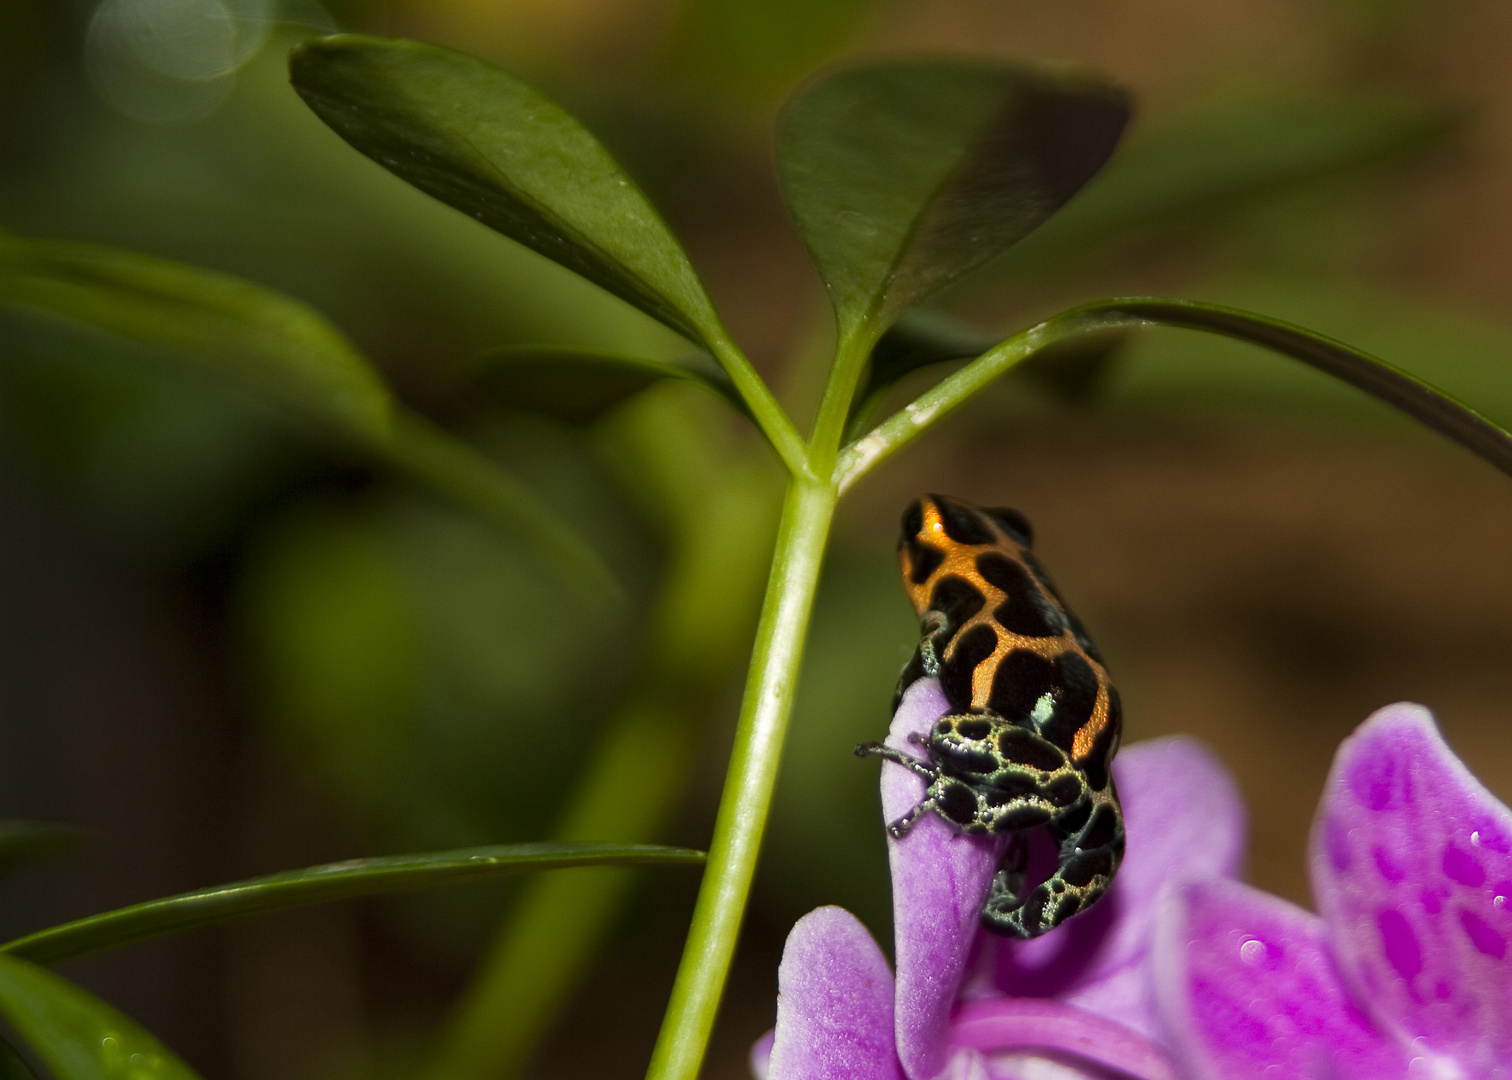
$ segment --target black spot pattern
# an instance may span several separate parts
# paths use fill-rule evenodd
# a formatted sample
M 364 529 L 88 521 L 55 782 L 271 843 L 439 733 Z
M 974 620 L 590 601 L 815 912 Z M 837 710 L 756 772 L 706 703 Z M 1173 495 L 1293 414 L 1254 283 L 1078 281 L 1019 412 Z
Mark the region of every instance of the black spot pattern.
M 1092 790 L 1101 791 L 1110 784 L 1111 778 L 1109 770 L 1120 733 L 1120 727 L 1112 720 L 1118 708 L 1117 690 L 1109 686 L 1109 702 L 1110 718 L 1094 741 L 1086 760 L 1081 767 Z
M 1058 688 L 1057 667 L 1054 662 L 1024 649 L 1010 651 L 999 663 L 992 685 L 988 705 L 991 710 L 1008 719 L 1018 721 L 1027 719 L 1042 696 L 1049 694 L 1054 697 Z
M 903 516 L 900 549 L 903 574 L 922 624 L 920 645 L 900 678 L 897 697 L 918 678 L 937 673 L 952 712 L 931 726 L 926 759 L 897 754 L 878 744 L 865 744 L 857 752 L 880 754 L 929 779 L 926 798 L 888 828 L 894 838 L 903 838 L 922 814 L 933 810 L 963 834 L 1020 836 L 1044 826 L 1060 848 L 1055 868 L 1043 882 L 1027 881 L 1027 847 L 1019 839 L 1007 845 L 980 915 L 990 931 L 1019 938 L 1035 938 L 1093 904 L 1109 887 L 1124 852 L 1123 821 L 1109 767 L 1119 741 L 1122 709 L 1096 649 L 1040 562 L 1030 551 L 1032 528 L 1019 512 L 1006 508 L 981 509 L 935 495 L 910 503 Z M 977 673 L 991 674 L 985 707 L 972 708 Z M 985 616 L 987 590 L 995 589 L 1005 598 Z M 1095 730 L 1090 746 L 1073 759 L 1078 739 Z M 1037 639 L 1033 645 L 999 648 L 1025 638 Z M 951 573 L 940 573 L 949 558 Z
M 1017 726 L 1006 726 L 998 736 L 998 746 L 1001 756 L 1007 760 L 1020 763 L 1043 772 L 1054 771 L 1062 766 L 1065 760 L 1063 752 L 1058 748 L 1035 736 L 1030 729 Z
M 903 514 L 901 524 L 901 534 L 905 539 L 916 537 L 922 531 L 924 522 L 924 511 L 922 499 L 915 499 L 908 505 Z
M 930 495 L 938 510 L 947 536 L 954 542 L 964 545 L 979 545 L 995 543 L 996 539 L 990 527 L 974 509 L 953 500 L 936 495 Z
M 1015 807 L 999 815 L 995 820 L 994 832 L 1025 829 L 1048 823 L 1052 817 L 1052 811 L 1042 806 L 1028 805 Z
M 991 722 L 984 718 L 972 717 L 958 721 L 953 728 L 962 738 L 970 740 L 979 740 L 987 738 L 993 728 Z
M 1054 710 L 1048 722 L 1043 725 L 1042 733 L 1046 738 L 1069 751 L 1076 732 L 1088 723 L 1092 716 L 1097 699 L 1098 681 L 1094 672 L 1085 659 L 1073 652 L 1064 652 L 1055 661 L 1055 680 L 1060 690 Z
M 977 625 L 957 639 L 952 654 L 942 662 L 940 675 L 942 687 L 947 700 L 955 708 L 963 711 L 970 708 L 972 697 L 972 675 L 977 666 L 993 654 L 997 644 L 997 633 L 990 625 Z
M 952 632 L 979 612 L 985 604 L 985 598 L 979 590 L 964 578 L 954 575 L 948 575 L 939 580 L 932 591 L 930 604 L 931 610 L 939 611 L 946 616 L 948 630 Z
M 1003 507 L 981 507 L 981 513 L 993 521 L 1012 539 L 1024 547 L 1031 547 L 1033 542 L 1033 534 L 1031 525 L 1025 516 L 1015 509 Z
M 996 552 L 990 552 L 977 556 L 976 569 L 988 583 L 1004 592 L 1007 598 L 994 609 L 993 617 L 1002 626 L 1012 632 L 1032 637 L 1058 637 L 1065 631 L 1065 621 L 1060 612 L 1021 565 Z
M 1084 783 L 1075 777 L 1060 777 L 1047 787 L 1047 793 L 1051 802 L 1058 807 L 1065 807 L 1070 805 L 1082 796 Z
M 1117 830 L 1117 825 L 1113 814 L 1107 806 L 1099 806 L 1094 811 L 1086 827 L 1078 837 L 1078 847 L 1101 848 L 1111 843 Z
M 910 536 L 904 544 L 908 554 L 911 581 L 916 585 L 923 584 L 939 567 L 945 559 L 945 552 L 937 548 L 923 543 Z
M 975 794 L 967 784 L 956 781 L 946 781 L 941 786 L 942 790 L 936 797 L 936 802 L 943 815 L 957 824 L 964 826 L 975 819 L 977 808 L 977 800 Z

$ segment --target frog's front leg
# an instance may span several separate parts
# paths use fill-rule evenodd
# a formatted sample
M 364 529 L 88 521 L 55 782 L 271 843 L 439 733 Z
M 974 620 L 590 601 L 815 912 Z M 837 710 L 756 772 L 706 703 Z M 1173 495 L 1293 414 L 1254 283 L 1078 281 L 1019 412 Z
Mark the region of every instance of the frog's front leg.
M 856 756 L 878 756 L 906 767 L 929 781 L 925 797 L 904 815 L 888 825 L 889 834 L 895 839 L 903 838 L 926 812 L 934 811 L 959 831 L 979 835 L 991 832 L 992 816 L 997 809 L 990 805 L 975 785 L 949 773 L 932 760 L 920 760 L 876 741 L 856 746 Z M 926 745 L 921 735 L 910 734 L 909 741 L 918 745 Z
M 980 918 L 986 928 L 1001 935 L 1024 939 L 1039 937 L 1095 903 L 1109 887 L 1124 854 L 1125 842 L 1123 816 L 1111 778 L 1105 787 L 1049 824 L 1059 849 L 1056 870 L 1025 896 L 1022 858 L 1011 845 L 998 867 Z

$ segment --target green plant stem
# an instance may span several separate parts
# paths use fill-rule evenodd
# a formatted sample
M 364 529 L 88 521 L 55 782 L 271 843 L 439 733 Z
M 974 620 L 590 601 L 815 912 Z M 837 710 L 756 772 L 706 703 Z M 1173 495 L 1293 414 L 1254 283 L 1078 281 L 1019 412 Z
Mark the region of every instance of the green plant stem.
M 435 1061 L 423 1075 L 430 1080 L 487 1080 L 516 1076 L 591 961 L 634 878 L 632 870 L 588 869 L 538 877 L 526 885 L 519 902 L 481 965 L 481 971 L 450 1019 Z M 688 709 L 650 686 L 620 708 L 588 774 L 574 790 L 575 807 L 555 831 L 558 837 L 635 837 L 657 833 L 683 791 L 693 743 L 688 731 L 694 717 L 680 715 Z
M 1014 365 L 1043 349 L 1074 336 L 1140 327 L 1163 326 L 1209 332 L 1268 348 L 1313 366 L 1384 401 L 1461 444 L 1507 474 L 1512 474 L 1512 434 L 1450 395 L 1380 359 L 1325 336 L 1274 319 L 1217 305 L 1152 298 L 1131 298 L 1095 302 L 1067 311 L 1009 338 L 924 393 L 840 453 L 834 471 L 835 486 L 840 493 Z
M 659 511 L 674 528 L 671 558 L 646 629 L 647 651 L 643 673 L 607 719 L 590 764 L 574 785 L 565 816 L 553 832 L 556 840 L 640 840 L 661 835 L 685 792 L 698 730 L 738 672 L 750 645 L 771 548 L 771 533 L 782 489 L 769 484 L 765 461 L 719 461 L 720 468 L 691 469 L 680 455 L 676 475 L 663 477 L 683 498 Z M 427 1080 L 501 1080 L 516 1075 L 588 968 L 638 874 L 626 869 L 595 870 L 538 876 L 527 882 L 448 1024 Z M 648 439 L 666 442 L 657 413 L 636 429 Z M 710 462 L 719 460 L 718 450 L 693 438 L 685 449 Z M 657 472 L 655 454 L 636 454 L 633 442 L 628 450 L 643 472 Z M 673 415 L 692 430 L 691 417 Z
M 649 1080 L 693 1080 L 701 1066 L 731 963 L 766 823 L 836 497 L 831 485 L 795 477 L 789 482 L 749 674 L 707 864 L 672 994 L 648 1073 Z
M 544 561 L 586 601 L 625 603 L 625 594 L 615 576 L 595 550 L 532 491 L 489 458 L 415 413 L 396 412 L 390 437 L 369 443 L 370 448 L 396 469 L 501 527 L 506 534 L 520 537 L 543 557 Z
M 829 476 L 833 468 L 835 456 L 844 433 L 852 402 L 871 351 L 880 335 L 880 329 L 864 323 L 861 328 L 851 332 L 840 341 L 814 424 L 808 450 L 808 461 L 820 476 Z
M 710 340 L 709 346 L 717 361 L 729 377 L 736 391 L 744 402 L 750 416 L 765 436 L 791 476 L 813 478 L 802 438 L 766 383 L 729 338 Z

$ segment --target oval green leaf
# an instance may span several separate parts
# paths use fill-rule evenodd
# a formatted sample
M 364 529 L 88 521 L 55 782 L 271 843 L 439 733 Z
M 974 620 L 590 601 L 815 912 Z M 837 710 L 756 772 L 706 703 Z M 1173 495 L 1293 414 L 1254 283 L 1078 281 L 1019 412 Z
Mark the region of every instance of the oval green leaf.
M 720 370 L 704 371 L 685 365 L 601 351 L 542 345 L 504 347 L 484 354 L 473 364 L 475 383 L 508 408 L 548 415 L 576 423 L 592 421 L 617 404 L 662 380 L 679 380 L 697 383 L 721 395 L 742 412 L 747 408 L 728 378 Z
M 367 440 L 387 437 L 393 404 L 388 389 L 352 344 L 322 316 L 294 299 L 236 278 L 151 257 L 92 244 L 33 240 L 0 233 L 0 300 L 42 309 L 139 342 L 179 350 L 232 373 L 312 417 Z
M 620 587 L 593 548 L 532 492 L 501 467 L 419 417 L 400 411 L 384 383 L 350 342 L 317 312 L 296 300 L 233 277 L 125 251 L 89 244 L 26 240 L 0 232 L 0 298 L 76 320 L 141 343 L 182 351 L 188 359 L 228 373 L 306 416 L 356 440 L 391 465 L 532 542 L 557 572 L 590 594 L 616 594 Z
M 199 1080 L 196 1074 L 148 1032 L 110 1006 L 71 983 L 34 964 L 12 956 L 0 955 L 0 1011 L 60 1080 Z M 32 1076 L 29 1070 L 12 1074 L 24 1078 Z M 19 1060 L 12 1064 L 25 1067 Z
M 988 60 L 922 59 L 872 64 L 831 74 L 809 85 L 785 108 L 779 134 L 778 161 L 784 197 L 835 306 L 842 339 L 883 330 L 899 313 L 1011 246 L 1055 212 L 1101 168 L 1116 144 L 1130 112 L 1123 92 L 1088 74 Z
M 353 860 L 275 874 L 134 905 L 46 929 L 0 946 L 0 952 L 49 965 L 88 953 L 239 918 L 297 907 L 377 894 L 400 892 L 518 873 L 587 866 L 702 863 L 705 854 L 693 850 L 641 844 L 527 843 Z
M 416 187 L 600 285 L 695 342 L 714 349 L 727 338 L 706 291 L 680 245 L 647 199 L 598 141 L 578 121 L 521 80 L 480 59 L 439 46 L 353 35 L 338 35 L 304 44 L 290 55 L 293 87 L 319 117 L 355 148 Z

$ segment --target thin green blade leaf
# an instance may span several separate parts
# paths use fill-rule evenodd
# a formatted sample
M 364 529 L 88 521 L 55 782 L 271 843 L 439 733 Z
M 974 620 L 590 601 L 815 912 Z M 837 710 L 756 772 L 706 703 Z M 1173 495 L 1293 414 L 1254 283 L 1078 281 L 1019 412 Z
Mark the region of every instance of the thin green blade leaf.
M 293 87 L 311 108 L 348 143 L 416 187 L 602 286 L 695 342 L 712 348 L 726 337 L 710 300 L 681 246 L 643 194 L 595 138 L 578 121 L 521 80 L 480 59 L 435 45 L 341 34 L 304 44 L 290 55 Z
M 1449 394 L 1401 368 L 1327 336 L 1282 321 L 1220 305 L 1154 298 L 1129 298 L 1093 302 L 1055 316 L 1012 337 L 940 382 L 843 450 L 835 468 L 835 484 L 842 493 L 866 472 L 901 448 L 1005 372 L 1036 355 L 1059 348 L 1079 337 L 1104 338 L 1123 331 L 1159 326 L 1204 331 L 1256 345 L 1303 362 L 1381 400 L 1459 444 L 1512 477 L 1512 432 Z
M 973 358 L 993 347 L 999 339 L 940 311 L 923 308 L 906 313 L 884 333 L 872 350 L 862 392 L 856 396 L 844 437 L 849 441 L 859 437 L 872 422 L 892 388 L 906 375 L 930 365 Z M 1127 339 L 1128 331 L 1111 331 L 1106 334 L 1074 337 L 1047 348 L 1024 360 L 1014 369 L 1065 403 L 1082 403 L 1091 398 L 1104 381 L 1114 357 Z
M 243 917 L 349 898 L 413 890 L 510 874 L 585 866 L 702 863 L 703 852 L 642 844 L 529 843 L 353 860 L 281 873 L 138 904 L 43 930 L 0 946 L 0 952 L 49 965 L 84 954 Z
M 0 1080 L 37 1080 L 36 1074 L 10 1042 L 0 1038 Z
M 548 415 L 576 423 L 589 422 L 621 402 L 662 380 L 684 380 L 705 386 L 745 412 L 745 405 L 722 370 L 702 371 L 690 366 L 601 351 L 540 345 L 506 347 L 485 353 L 473 364 L 475 382 L 496 400 L 512 409 Z
M 199 1080 L 196 1074 L 148 1032 L 110 1006 L 71 983 L 38 966 L 12 956 L 0 955 L 0 1010 L 60 1080 Z M 31 1076 L 30 1070 L 11 1073 L 24 1079 Z M 8 1063 L 19 1070 L 26 1067 L 18 1060 Z
M 1124 93 L 1092 76 L 990 60 L 928 59 L 871 64 L 826 76 L 799 93 L 784 112 L 779 135 L 778 162 L 785 199 L 835 306 L 842 339 L 863 331 L 880 332 L 897 314 L 1006 249 L 1055 212 L 1100 169 L 1113 150 L 1130 113 Z
M 0 234 L 0 300 L 39 308 L 139 342 L 181 350 L 261 388 L 313 418 L 369 440 L 385 438 L 391 421 L 392 401 L 382 381 L 346 338 L 319 314 L 296 300 L 233 277 L 146 256 L 91 244 L 35 240 Z

